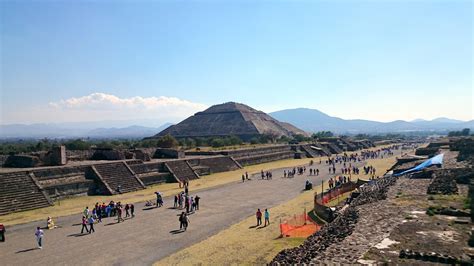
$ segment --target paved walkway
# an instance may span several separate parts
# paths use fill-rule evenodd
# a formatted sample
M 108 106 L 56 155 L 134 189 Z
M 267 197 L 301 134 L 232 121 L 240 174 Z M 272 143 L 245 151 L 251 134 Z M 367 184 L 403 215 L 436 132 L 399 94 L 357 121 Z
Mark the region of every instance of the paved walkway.
M 200 210 L 194 214 L 190 216 L 190 225 L 187 231 L 180 233 L 175 232 L 179 229 L 178 214 L 182 211 L 169 208 L 173 205 L 172 198 L 166 198 L 164 207 L 144 210 L 144 203 L 135 204 L 136 217 L 117 224 L 115 219 L 109 218 L 104 219 L 103 223 L 95 225 L 96 233 L 80 235 L 80 228 L 81 214 L 61 217 L 54 222 L 62 228 L 51 230 L 45 230 L 44 245 L 42 250 L 37 249 L 34 234 L 36 226 L 45 226 L 45 222 L 34 222 L 7 228 L 7 242 L 0 244 L 0 264 L 5 265 L 98 265 L 111 264 L 115 265 L 130 264 L 136 265 L 151 264 L 177 251 L 197 243 L 242 220 L 254 214 L 257 208 L 265 209 L 273 207 L 298 196 L 302 191 L 306 179 L 310 179 L 315 186 L 329 178 L 327 166 L 323 163 L 313 165 L 320 169 L 320 177 L 308 176 L 309 168 L 303 176 L 296 175 L 293 179 L 282 178 L 283 169 L 273 170 L 273 180 L 260 180 L 254 179 L 244 183 L 237 181 L 229 184 L 200 191 L 196 193 L 192 191 L 192 181 L 190 185 L 190 193 L 193 197 L 197 194 L 201 197 Z M 241 176 L 236 176 L 236 180 L 240 180 Z

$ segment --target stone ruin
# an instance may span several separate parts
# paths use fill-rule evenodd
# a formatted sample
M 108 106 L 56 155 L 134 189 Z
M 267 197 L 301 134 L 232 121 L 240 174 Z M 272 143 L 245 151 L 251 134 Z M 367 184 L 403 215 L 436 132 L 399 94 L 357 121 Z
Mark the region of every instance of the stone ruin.
M 386 194 L 390 186 L 396 182 L 397 178 L 392 176 L 388 176 L 383 178 L 375 180 L 373 184 L 360 189 L 360 195 L 355 199 L 345 208 L 343 208 L 333 221 L 323 226 L 322 229 L 306 239 L 303 244 L 298 247 L 284 250 L 277 254 L 270 264 L 274 265 L 299 264 L 303 264 L 318 263 L 313 259 L 326 250 L 330 245 L 336 245 L 350 235 L 351 235 L 359 219 L 358 211 L 356 207 L 362 205 L 374 202 L 386 198 Z
M 43 152 L 37 152 L 29 154 L 10 155 L 6 159 L 3 166 L 7 167 L 20 168 L 25 168 L 43 166 L 50 166 L 67 165 L 67 159 L 65 146 L 61 145 L 62 146 L 54 147 L 51 151 Z
M 237 136 L 243 140 L 247 141 L 257 136 L 268 134 L 278 137 L 285 136 L 290 137 L 299 134 L 309 136 L 306 132 L 288 123 L 284 123 L 277 120 L 262 111 L 258 111 L 246 105 L 232 102 L 216 105 L 205 110 L 194 115 L 175 125 L 169 127 L 151 138 L 157 138 L 169 134 L 176 138 L 216 137 L 229 136 Z

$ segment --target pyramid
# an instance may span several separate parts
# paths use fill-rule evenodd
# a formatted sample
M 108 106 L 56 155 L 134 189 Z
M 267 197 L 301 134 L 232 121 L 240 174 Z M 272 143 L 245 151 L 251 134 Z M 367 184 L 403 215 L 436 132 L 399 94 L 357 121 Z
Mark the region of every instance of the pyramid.
M 212 106 L 204 111 L 199 112 L 177 124 L 169 127 L 151 138 L 160 137 L 169 134 L 177 138 L 183 138 L 227 136 L 235 135 L 244 140 L 248 140 L 256 136 L 267 134 L 272 134 L 279 137 L 284 136 L 292 136 L 298 134 L 308 135 L 304 131 L 295 127 L 291 124 L 280 122 L 267 114 L 261 111 L 256 110 L 246 105 L 233 102 L 230 102 Z

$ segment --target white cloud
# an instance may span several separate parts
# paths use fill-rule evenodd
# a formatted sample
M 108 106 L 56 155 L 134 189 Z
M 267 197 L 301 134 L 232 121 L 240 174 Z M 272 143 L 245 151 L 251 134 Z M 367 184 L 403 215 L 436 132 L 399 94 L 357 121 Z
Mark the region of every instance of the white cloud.
M 50 103 L 44 106 L 35 106 L 28 109 L 16 110 L 9 113 L 4 116 L 2 123 L 10 123 L 67 122 L 90 121 L 117 120 L 133 120 L 152 119 L 161 122 L 178 122 L 183 119 L 207 108 L 205 104 L 196 103 L 174 97 L 168 97 L 164 96 L 156 97 L 146 97 L 136 96 L 128 98 L 123 98 L 110 94 L 98 92 L 85 96 L 63 99 L 59 101 Z
M 131 109 L 136 108 L 145 108 L 149 110 L 153 110 L 165 108 L 174 108 L 197 109 L 201 109 L 206 107 L 205 105 L 191 102 L 174 97 L 167 97 L 163 96 L 157 97 L 147 97 L 136 96 L 129 98 L 121 98 L 114 95 L 97 92 L 89 95 L 76 98 L 71 98 L 57 102 L 51 102 L 49 105 L 56 108 L 71 108 L 69 109 L 86 108 L 102 109 L 106 110 L 112 108 L 122 109 L 127 108 Z

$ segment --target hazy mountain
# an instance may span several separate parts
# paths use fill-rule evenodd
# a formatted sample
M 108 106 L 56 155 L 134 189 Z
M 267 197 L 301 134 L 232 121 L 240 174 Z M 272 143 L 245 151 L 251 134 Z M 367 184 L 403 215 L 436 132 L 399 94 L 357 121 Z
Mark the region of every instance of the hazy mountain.
M 27 139 L 50 138 L 57 138 L 61 139 L 68 138 L 83 138 L 87 137 L 94 138 L 141 138 L 155 134 L 160 131 L 171 125 L 171 123 L 167 123 L 157 127 L 150 127 L 134 125 L 123 127 L 99 127 L 102 123 L 96 122 L 83 122 L 79 123 L 69 123 L 47 124 L 32 124 L 28 125 L 20 124 L 0 125 L 0 139 L 21 138 Z M 112 122 L 108 122 L 107 125 L 113 124 Z M 122 122 L 117 123 L 121 124 Z
M 458 130 L 464 128 L 474 128 L 474 120 L 465 122 L 457 120 L 445 118 L 439 118 L 429 121 L 421 119 L 417 119 L 411 122 L 400 120 L 389 122 L 380 122 L 368 120 L 356 119 L 350 119 L 348 120 L 330 116 L 318 110 L 305 108 L 297 108 L 278 111 L 269 114 L 279 121 L 290 123 L 306 131 L 313 132 L 327 130 L 339 133 L 376 133 L 399 132 L 428 131 L 439 131 Z
M 131 126 L 123 128 L 99 128 L 92 130 L 87 133 L 87 136 L 93 138 L 142 138 L 150 136 L 155 134 L 170 126 L 172 124 L 168 123 L 156 128 L 152 127 L 136 126 Z

